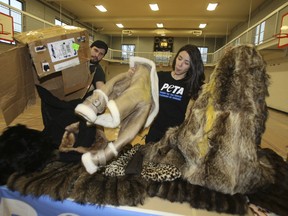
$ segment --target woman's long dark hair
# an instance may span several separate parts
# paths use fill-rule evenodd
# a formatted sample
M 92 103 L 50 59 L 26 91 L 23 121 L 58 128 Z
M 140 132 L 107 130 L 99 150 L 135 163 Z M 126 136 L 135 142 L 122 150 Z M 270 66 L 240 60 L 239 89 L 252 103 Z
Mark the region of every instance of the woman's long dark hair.
M 173 70 L 175 70 L 176 59 L 177 59 L 180 52 L 185 51 L 189 54 L 191 60 L 191 64 L 190 67 L 187 72 L 185 79 L 187 80 L 188 94 L 191 98 L 195 100 L 198 96 L 199 91 L 204 83 L 205 79 L 204 70 L 204 65 L 202 59 L 201 54 L 197 46 L 189 44 L 188 44 L 179 49 L 179 50 L 173 61 L 172 66 Z

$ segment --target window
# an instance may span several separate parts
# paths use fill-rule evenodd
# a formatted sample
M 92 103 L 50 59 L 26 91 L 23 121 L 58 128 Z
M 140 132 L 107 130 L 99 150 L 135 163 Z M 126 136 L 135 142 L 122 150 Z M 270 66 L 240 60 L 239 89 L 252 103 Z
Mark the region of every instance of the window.
M 263 22 L 256 27 L 255 31 L 255 35 L 254 44 L 257 45 L 262 43 L 264 39 L 264 38 L 265 22 L 265 21 Z
M 207 63 L 208 57 L 208 48 L 206 47 L 198 47 L 199 50 L 201 54 L 202 60 L 204 64 Z
M 59 19 L 55 18 L 55 25 L 63 26 L 68 25 L 67 23 L 63 22 Z
M 8 15 L 13 17 L 14 32 L 22 32 L 22 28 L 23 24 L 21 13 L 19 12 L 4 6 L 5 5 L 0 4 L 0 12 L 1 12 Z M 17 0 L 0 0 L 0 2 L 2 2 L 13 7 L 18 9 L 22 11 L 23 9 L 23 4 L 21 1 Z
M 129 44 L 122 44 L 122 60 L 127 60 L 131 57 L 129 56 L 134 56 L 135 49 L 135 45 Z

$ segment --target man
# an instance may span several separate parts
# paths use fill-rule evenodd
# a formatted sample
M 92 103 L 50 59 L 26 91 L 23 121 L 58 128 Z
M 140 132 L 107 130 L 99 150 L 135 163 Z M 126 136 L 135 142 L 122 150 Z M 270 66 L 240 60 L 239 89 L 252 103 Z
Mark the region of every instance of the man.
M 100 88 L 100 87 L 104 85 L 106 81 L 105 76 L 105 74 L 100 64 L 99 63 L 103 58 L 106 54 L 108 50 L 108 47 L 106 43 L 100 40 L 97 40 L 93 42 L 90 47 L 91 52 L 90 67 L 90 71 L 91 73 L 95 73 L 93 79 L 91 87 L 93 87 L 89 89 L 89 91 Z
M 95 40 L 90 46 L 91 55 L 90 62 L 90 71 L 93 75 L 93 79 L 89 89 L 84 98 L 84 99 L 92 94 L 93 94 L 93 90 L 101 88 L 101 86 L 105 85 L 106 80 L 104 71 L 100 64 L 100 62 L 106 54 L 108 50 L 108 46 L 105 42 L 100 40 Z M 61 132 L 58 137 L 58 142 L 60 145 L 60 136 L 62 140 L 62 136 L 65 130 L 65 127 L 74 121 L 79 121 L 77 138 L 74 144 L 75 147 L 80 146 L 84 147 L 88 147 L 92 145 L 95 141 L 96 131 L 96 126 L 94 125 L 87 126 L 86 121 L 80 118 L 75 116 L 74 113 L 75 105 L 77 105 L 74 100 L 73 105 L 73 114 L 71 115 L 66 112 L 62 116 L 70 121 L 64 121 L 65 124 L 61 127 L 64 131 L 60 130 Z M 80 161 L 81 154 L 74 152 L 67 152 L 69 153 L 60 152 L 60 157 L 62 161 Z M 75 100 L 78 102 L 80 100 Z
M 36 86 L 38 92 L 41 99 L 41 108 L 44 127 L 43 133 L 51 137 L 57 148 L 61 141 L 62 137 L 65 131 L 66 126 L 76 122 L 80 121 L 78 139 L 76 145 L 81 145 L 84 143 L 90 145 L 93 141 L 95 137 L 95 129 L 92 127 L 87 127 L 85 121 L 75 115 L 74 111 L 75 107 L 91 94 L 92 94 L 94 89 L 99 88 L 106 83 L 105 74 L 99 62 L 101 61 L 108 51 L 108 47 L 106 43 L 100 40 L 96 40 L 91 44 L 90 49 L 91 53 L 90 64 L 90 72 L 94 74 L 92 82 L 90 87 L 87 93 L 83 99 L 76 99 L 71 101 L 67 101 L 61 100 L 54 96 L 47 90 L 40 86 Z M 75 159 L 70 153 L 66 160 L 68 160 L 71 156 L 71 160 Z M 79 158 L 79 154 L 75 157 Z

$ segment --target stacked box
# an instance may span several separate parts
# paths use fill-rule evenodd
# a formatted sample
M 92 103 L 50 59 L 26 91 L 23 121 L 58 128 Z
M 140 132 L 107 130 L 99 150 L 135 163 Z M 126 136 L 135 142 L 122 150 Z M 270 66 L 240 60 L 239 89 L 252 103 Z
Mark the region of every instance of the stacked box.
M 81 98 L 85 95 L 91 84 L 94 74 L 91 74 L 89 69 L 90 53 L 88 31 L 82 28 L 67 26 L 63 27 L 57 26 L 18 34 L 14 39 L 20 43 L 11 49 L 5 52 L 0 54 L 0 65 L 3 66 L 1 74 L 3 76 L 0 80 L 0 108 L 8 126 L 18 115 L 22 113 L 27 106 L 34 103 L 36 98 L 35 91 L 35 84 L 40 85 L 50 91 L 54 96 L 67 101 Z
M 55 27 L 46 28 L 33 31 L 26 32 L 15 35 L 15 40 L 20 43 L 28 45 L 31 56 L 35 69 L 37 73 L 40 78 L 65 69 L 87 62 L 90 58 L 89 39 L 89 35 L 87 30 L 82 28 L 71 26 L 53 26 Z

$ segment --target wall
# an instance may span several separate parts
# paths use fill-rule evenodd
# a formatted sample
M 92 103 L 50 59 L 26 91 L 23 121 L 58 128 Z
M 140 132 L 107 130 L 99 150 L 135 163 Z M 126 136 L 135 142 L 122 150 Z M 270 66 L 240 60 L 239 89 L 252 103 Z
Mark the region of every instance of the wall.
M 154 37 L 136 37 L 124 35 L 125 36 L 112 36 L 110 40 L 110 48 L 118 50 L 121 50 L 121 44 L 135 44 L 136 48 L 136 52 L 153 52 L 154 44 Z M 192 37 L 188 38 L 174 37 L 173 50 L 174 54 L 175 53 L 183 46 L 189 43 L 199 46 L 204 47 L 208 47 L 208 53 L 212 53 L 224 45 L 223 41 L 225 41 L 221 38 L 204 38 L 204 36 L 201 36 L 197 37 Z
M 240 24 L 232 30 L 230 34 L 229 33 L 228 41 L 232 40 L 252 26 L 264 18 L 282 5 L 288 2 L 286 1 L 288 0 L 267 0 L 265 4 L 258 8 L 258 10 L 251 14 L 250 22 L 248 18 L 247 21 Z M 280 29 L 280 25 L 281 21 L 279 22 L 278 20 L 278 24 L 276 27 L 275 24 L 277 20 L 276 16 L 275 16 L 268 20 L 266 24 L 265 31 L 264 35 L 268 35 L 270 36 L 276 34 L 274 33 L 279 33 L 277 29 Z M 246 34 L 241 41 L 246 42 L 248 37 L 249 41 L 252 37 L 253 36 L 249 34 L 246 39 Z M 279 15 L 282 17 L 282 15 L 288 12 L 286 8 L 285 10 L 280 11 Z M 249 8 L 246 9 L 249 10 Z
M 269 92 L 270 96 L 268 97 L 266 101 L 269 107 L 282 111 L 287 112 L 288 114 L 288 57 L 282 61 L 278 62 L 269 62 L 267 65 L 267 71 L 270 76 L 270 80 L 271 84 L 269 88 Z
M 268 90 L 270 95 L 266 100 L 268 106 L 277 110 L 282 111 L 288 113 L 288 84 L 287 86 L 288 78 L 288 47 L 280 49 L 276 46 L 271 49 L 263 50 L 263 56 L 267 63 L 267 73 L 270 75 L 271 79 L 270 78 L 271 83 Z M 267 0 L 265 4 L 256 11 L 252 15 L 250 22 L 246 22 L 232 30 L 228 40 L 232 40 L 245 31 L 250 27 L 287 2 L 287 0 Z M 279 12 L 279 19 L 277 19 L 276 15 L 269 18 L 266 22 L 264 36 L 264 41 L 271 38 L 275 34 L 280 32 L 281 17 L 288 12 L 288 8 L 286 7 Z M 253 41 L 253 32 L 249 32 L 241 37 L 241 43 L 245 43 L 245 41 Z

